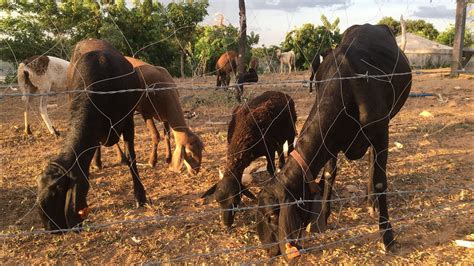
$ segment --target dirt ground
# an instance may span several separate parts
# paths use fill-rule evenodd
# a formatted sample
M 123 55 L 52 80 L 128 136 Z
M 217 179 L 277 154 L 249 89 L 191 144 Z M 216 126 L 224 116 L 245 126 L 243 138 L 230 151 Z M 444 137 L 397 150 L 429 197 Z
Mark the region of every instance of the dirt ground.
M 58 105 L 48 110 L 54 125 L 64 134 L 57 138 L 50 135 L 36 110 L 31 115 L 33 136 L 23 135 L 23 104 L 19 98 L 3 97 L 0 101 L 0 263 L 5 264 L 72 263 L 115 264 L 180 262 L 203 263 L 283 263 L 281 258 L 270 260 L 262 249 L 256 233 L 253 209 L 237 213 L 234 229 L 229 232 L 219 222 L 218 204 L 203 205 L 200 195 L 218 180 L 218 170 L 225 162 L 227 125 L 231 112 L 236 103 L 222 91 L 206 90 L 182 90 L 183 109 L 196 112 L 197 117 L 189 120 L 190 126 L 207 144 L 200 174 L 190 177 L 184 172 L 176 174 L 169 171 L 164 160 L 164 145 L 159 146 L 159 163 L 154 169 L 146 165 L 151 140 L 140 116 L 136 116 L 136 147 L 140 174 L 151 203 L 147 208 L 135 209 L 131 178 L 127 167 L 118 164 L 113 148 L 103 148 L 104 169 L 91 171 L 91 185 L 88 200 L 92 210 L 86 223 L 91 228 L 79 233 L 67 233 L 62 235 L 36 234 L 41 227 L 35 204 L 36 183 L 35 177 L 41 173 L 50 159 L 58 153 L 67 131 L 68 107 L 66 96 L 50 98 L 49 103 Z M 431 74 L 414 76 L 412 92 L 429 92 L 442 95 L 438 97 L 409 98 L 401 112 L 391 121 L 388 172 L 390 194 L 388 198 L 390 215 L 400 249 L 397 253 L 388 255 L 384 253 L 378 232 L 377 220 L 367 214 L 364 198 L 368 168 L 367 160 L 349 161 L 339 155 L 339 169 L 333 198 L 353 198 L 333 204 L 333 213 L 330 219 L 330 229 L 314 237 L 310 244 L 310 252 L 301 256 L 300 263 L 405 263 L 430 264 L 439 262 L 474 264 L 474 250 L 457 246 L 455 240 L 474 240 L 472 183 L 474 174 L 474 75 L 451 79 L 436 71 Z M 250 98 L 266 90 L 279 90 L 288 93 L 295 101 L 299 119 L 297 125 L 300 130 L 315 98 L 301 85 L 259 86 L 247 87 L 245 96 Z M 261 82 L 274 82 L 278 80 L 298 80 L 309 77 L 305 71 L 288 76 L 272 74 L 260 76 Z M 176 80 L 181 85 L 214 85 L 214 77 L 195 79 Z M 244 206 L 255 206 L 256 202 L 245 199 Z M 424 111 L 431 113 L 433 117 L 423 117 L 418 114 Z M 259 188 L 252 188 L 255 194 Z

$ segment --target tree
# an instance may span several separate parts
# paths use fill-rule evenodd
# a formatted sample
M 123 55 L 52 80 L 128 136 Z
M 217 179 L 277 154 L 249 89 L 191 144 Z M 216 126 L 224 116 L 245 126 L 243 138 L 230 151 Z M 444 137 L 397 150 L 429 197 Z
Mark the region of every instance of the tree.
M 401 27 L 400 22 L 396 20 L 391 17 L 384 17 L 376 24 L 383 25 L 387 25 L 391 30 L 395 36 L 397 36 L 401 34 Z
M 296 67 L 305 69 L 309 68 L 314 56 L 318 55 L 329 48 L 333 48 L 340 42 L 341 38 L 338 25 L 340 19 L 336 19 L 333 23 L 330 23 L 324 15 L 320 17 L 323 22 L 323 26 L 316 26 L 312 24 L 305 24 L 301 27 L 290 32 L 286 36 L 281 46 L 284 51 L 293 50 L 296 56 Z
M 438 35 L 437 40 L 438 42 L 449 46 L 453 46 L 454 41 L 455 29 L 453 25 L 450 25 L 446 30 L 442 32 Z M 473 46 L 474 42 L 474 35 L 472 31 L 468 28 L 466 27 L 464 34 L 464 47 L 469 47 Z
M 422 36 L 431 40 L 435 40 L 439 33 L 436 29 L 433 24 L 420 19 L 420 20 L 405 20 L 406 26 L 406 31 L 412 33 Z M 382 25 L 386 25 L 390 27 L 395 36 L 401 35 L 401 29 L 400 22 L 396 20 L 391 17 L 384 17 L 376 24 Z
M 207 14 L 208 0 L 201 0 L 201 1 L 173 2 L 169 3 L 166 11 L 168 26 L 174 35 L 179 46 L 180 50 L 180 67 L 181 77 L 184 77 L 184 66 L 185 58 L 190 48 L 190 42 L 193 38 L 196 31 L 197 23 L 201 22 Z

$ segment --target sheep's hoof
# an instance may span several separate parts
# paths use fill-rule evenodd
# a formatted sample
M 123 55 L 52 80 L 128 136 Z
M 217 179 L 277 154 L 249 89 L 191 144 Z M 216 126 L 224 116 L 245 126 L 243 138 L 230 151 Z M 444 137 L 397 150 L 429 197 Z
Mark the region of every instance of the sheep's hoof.
M 129 162 L 124 156 L 122 159 L 121 157 L 120 164 L 122 165 L 129 166 Z
M 148 164 L 151 168 L 154 168 L 156 166 L 157 162 L 156 158 L 151 158 L 153 159 L 149 159 Z
M 92 165 L 91 163 L 91 168 L 94 169 L 102 169 L 103 168 L 102 163 L 93 163 Z
M 32 132 L 29 125 L 25 128 L 24 133 L 27 135 L 31 135 L 32 133 Z
M 165 157 L 165 162 L 168 164 L 172 163 L 171 162 L 171 157 L 167 157 L 166 159 Z
M 60 135 L 59 131 L 57 130 L 53 127 L 53 134 L 57 137 L 61 136 Z
M 389 245 L 385 246 L 385 253 L 388 254 L 396 254 L 400 252 L 401 248 L 401 246 L 397 241 L 393 240 Z
M 136 201 L 136 208 L 146 207 L 144 206 L 147 205 L 147 201 L 145 199 L 144 201 L 142 200 L 138 201 Z

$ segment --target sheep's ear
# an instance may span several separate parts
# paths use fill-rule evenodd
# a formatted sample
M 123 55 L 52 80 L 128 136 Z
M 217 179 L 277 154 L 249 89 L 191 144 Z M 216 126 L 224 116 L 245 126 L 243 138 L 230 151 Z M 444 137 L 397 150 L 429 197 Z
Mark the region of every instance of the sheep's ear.
M 256 200 L 257 199 L 255 195 L 251 192 L 248 189 L 248 188 L 242 186 L 242 194 L 253 200 Z
M 172 161 L 170 165 L 170 169 L 175 172 L 178 173 L 180 172 L 184 162 L 185 148 L 184 146 L 178 147 L 180 146 L 177 146 L 174 151 L 172 157 Z
M 204 203 L 207 204 L 213 200 L 215 199 L 214 193 L 215 193 L 217 186 L 217 184 L 215 184 L 205 192 L 205 193 L 200 197 L 204 199 Z

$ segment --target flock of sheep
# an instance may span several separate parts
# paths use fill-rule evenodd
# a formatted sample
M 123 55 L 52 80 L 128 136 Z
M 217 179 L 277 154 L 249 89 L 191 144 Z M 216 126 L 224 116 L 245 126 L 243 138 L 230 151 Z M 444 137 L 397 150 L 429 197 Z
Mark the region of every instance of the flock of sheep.
M 330 212 L 331 191 L 337 172 L 336 162 L 337 154 L 342 151 L 350 160 L 360 159 L 369 149 L 368 205 L 373 211 L 378 210 L 380 232 L 387 252 L 397 247 L 389 220 L 386 195 L 387 183 L 386 169 L 388 148 L 388 125 L 391 118 L 397 114 L 407 99 L 411 86 L 411 71 L 407 60 L 387 26 L 354 25 L 344 32 L 341 43 L 335 48 L 324 53 L 324 62 L 314 61 L 311 81 L 315 78 L 315 101 L 295 144 L 297 115 L 294 102 L 289 95 L 275 91 L 268 91 L 235 108 L 228 128 L 226 165 L 219 181 L 205 192 L 202 197 L 219 203 L 222 208 L 222 221 L 225 226 L 232 226 L 242 195 L 259 201 L 256 216 L 258 236 L 270 256 L 282 255 L 287 259 L 298 257 L 305 244 L 301 239 L 304 234 L 324 231 Z M 51 89 L 81 91 L 70 95 L 70 129 L 59 154 L 51 160 L 41 176 L 37 178 L 39 215 L 45 228 L 54 232 L 81 226 L 89 211 L 87 202 L 89 167 L 101 167 L 100 146 L 116 145 L 118 158 L 130 168 L 137 207 L 147 203 L 147 197 L 138 173 L 134 144 L 134 125 L 133 114 L 135 110 L 141 114 L 152 137 L 153 146 L 148 163 L 154 167 L 157 161 L 157 146 L 160 139 L 154 120 L 163 122 L 166 145 L 166 161 L 174 171 L 180 171 L 184 163 L 190 175 L 200 171 L 204 143 L 186 124 L 175 83 L 166 69 L 132 58 L 124 56 L 108 43 L 101 40 L 89 39 L 77 43 L 70 62 L 47 56 L 36 56 L 23 61 L 18 68 L 19 85 L 23 92 L 26 104 L 25 117 L 25 133 L 31 133 L 28 121 L 28 95 L 37 91 L 47 92 Z M 261 155 L 267 157 L 267 170 L 273 178 L 266 182 L 258 195 L 253 195 L 242 183 L 243 170 Z M 217 61 L 217 86 L 229 86 L 229 73 L 235 71 L 237 54 L 228 51 Z M 238 80 L 238 84 L 258 81 L 256 61 L 252 61 L 249 70 Z M 40 113 L 51 134 L 59 134 L 50 121 L 46 109 L 46 96 L 40 98 Z M 172 132 L 176 146 L 172 153 L 170 142 Z M 144 92 L 136 88 L 167 88 Z M 284 54 L 290 61 L 294 66 L 294 54 Z M 124 151 L 117 144 L 122 135 L 124 143 Z M 283 150 L 285 142 L 289 145 L 286 160 Z M 280 171 L 276 171 L 275 152 L 278 158 Z

